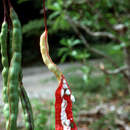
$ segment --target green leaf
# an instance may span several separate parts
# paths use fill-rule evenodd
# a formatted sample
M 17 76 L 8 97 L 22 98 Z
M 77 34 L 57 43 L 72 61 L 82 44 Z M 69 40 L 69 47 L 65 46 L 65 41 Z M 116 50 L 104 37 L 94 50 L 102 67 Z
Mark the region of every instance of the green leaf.
M 72 56 L 76 57 L 78 53 L 76 50 L 73 50 L 71 54 Z
M 58 54 L 58 56 L 62 56 L 63 54 L 68 52 L 69 50 L 69 49 L 64 47 L 64 48 L 59 49 Z
M 56 17 L 60 15 L 60 12 L 58 11 L 57 11 L 53 12 L 53 13 L 49 15 L 49 19 L 51 20 Z
M 66 59 L 68 55 L 69 54 L 64 54 L 62 57 L 60 62 L 63 63 Z
M 48 9 L 56 11 L 61 11 L 62 9 L 62 8 L 59 3 L 55 2 L 55 3 L 52 4 L 54 5 L 48 5 Z
M 110 24 L 115 25 L 117 22 L 117 20 L 113 17 L 109 19 Z
M 24 34 L 31 35 L 32 34 L 36 34 L 36 33 L 38 30 L 44 27 L 43 20 L 44 19 L 36 19 L 31 21 L 30 21 L 26 24 L 24 25 L 22 29 L 23 33 Z M 36 31 L 36 30 L 37 30 L 37 31 Z

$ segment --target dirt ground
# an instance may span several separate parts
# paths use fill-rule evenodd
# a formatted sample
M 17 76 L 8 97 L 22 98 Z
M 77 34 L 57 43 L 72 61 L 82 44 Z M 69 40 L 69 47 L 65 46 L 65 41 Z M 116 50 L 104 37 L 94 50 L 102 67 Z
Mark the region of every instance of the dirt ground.
M 23 83 L 25 88 L 27 92 L 29 97 L 32 98 L 37 98 L 50 99 L 50 100 L 54 98 L 54 94 L 56 89 L 58 85 L 58 83 L 54 76 L 54 74 L 47 69 L 48 68 L 43 65 L 39 65 L 41 66 L 35 66 L 31 67 L 23 68 Z M 73 66 L 74 68 L 74 66 L 78 68 L 79 67 L 81 67 L 81 64 L 75 63 L 71 64 L 67 64 L 59 65 L 59 66 L 62 71 L 66 71 L 68 69 Z M 2 78 L 0 73 L 0 104 L 3 104 L 2 99 Z M 81 73 L 77 71 L 79 70 L 75 70 L 74 74 L 75 73 Z

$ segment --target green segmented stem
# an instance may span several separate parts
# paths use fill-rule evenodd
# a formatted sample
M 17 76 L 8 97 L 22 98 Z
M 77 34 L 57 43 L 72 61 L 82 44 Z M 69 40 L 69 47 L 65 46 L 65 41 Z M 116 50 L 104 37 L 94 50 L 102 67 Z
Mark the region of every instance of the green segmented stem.
M 10 114 L 9 117 L 9 121 L 6 127 L 7 129 L 8 130 L 17 130 L 17 121 L 18 111 L 19 95 L 18 86 L 19 88 L 19 76 L 21 68 L 21 50 L 22 38 L 21 25 L 17 15 L 13 8 L 10 8 L 10 15 L 13 27 L 12 36 L 12 57 L 9 70 L 8 81 L 8 93 L 9 109 Z
M 27 94 L 25 89 L 24 88 L 23 84 L 21 81 L 19 88 L 20 98 L 23 110 L 24 114 L 26 129 L 29 130 L 34 130 L 34 123 L 33 116 L 32 107 L 30 103 L 30 101 Z
M 3 86 L 3 90 L 2 94 L 3 93 L 4 109 L 3 108 L 4 115 L 6 119 L 6 122 L 8 122 L 9 118 L 9 107 L 8 100 L 7 87 L 8 77 L 9 65 L 7 51 L 7 43 L 8 29 L 8 25 L 6 21 L 4 21 L 2 25 L 2 27 L 0 35 L 1 50 L 2 58 L 2 62 L 3 68 L 2 72 Z
M 28 97 L 26 92 L 22 83 L 22 75 L 21 60 L 22 56 L 21 52 L 22 40 L 22 35 L 21 26 L 20 22 L 16 13 L 12 7 L 10 1 L 8 0 L 9 5 L 10 9 L 10 16 L 12 24 L 13 27 L 11 28 L 10 29 L 8 34 L 8 25 L 6 21 L 7 16 L 6 13 L 6 4 L 4 0 L 3 0 L 4 6 L 4 13 L 5 11 L 4 21 L 2 25 L 2 27 L 0 35 L 0 45 L 2 57 L 2 61 L 3 69 L 2 73 L 3 81 L 3 99 L 5 104 L 4 107 L 4 112 L 6 119 L 6 130 L 17 130 L 17 121 L 18 111 L 19 97 L 20 97 L 25 118 L 26 129 L 29 130 L 34 130 L 34 124 L 32 108 Z M 7 45 L 8 35 L 9 37 L 9 49 L 8 51 Z

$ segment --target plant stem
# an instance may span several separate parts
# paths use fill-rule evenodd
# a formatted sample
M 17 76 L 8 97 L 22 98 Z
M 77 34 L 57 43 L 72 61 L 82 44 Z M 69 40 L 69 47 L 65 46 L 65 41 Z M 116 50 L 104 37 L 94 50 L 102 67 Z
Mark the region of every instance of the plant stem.
M 46 13 L 45 4 L 45 0 L 43 0 L 43 6 L 44 18 L 45 29 L 47 32 L 47 24 Z
M 7 21 L 7 11 L 6 4 L 5 0 L 3 0 L 4 12 L 4 21 Z

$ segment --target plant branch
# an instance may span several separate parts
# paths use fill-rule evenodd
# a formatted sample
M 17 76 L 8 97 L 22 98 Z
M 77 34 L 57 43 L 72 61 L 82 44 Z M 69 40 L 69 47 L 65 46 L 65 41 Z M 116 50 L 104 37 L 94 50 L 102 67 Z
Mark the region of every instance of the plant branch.
M 75 25 L 78 25 L 76 26 L 82 29 L 88 34 L 95 37 L 101 37 L 108 38 L 114 40 L 118 42 L 120 42 L 120 40 L 118 39 L 112 34 L 108 32 L 92 32 L 87 26 L 83 25 L 81 25 L 78 21 L 74 21 L 75 23 Z
M 117 64 L 108 56 L 102 52 L 94 48 L 90 47 L 90 46 L 87 41 L 79 30 L 78 31 L 77 24 L 75 24 L 75 23 L 67 14 L 66 18 L 69 23 L 72 27 L 75 32 L 79 37 L 82 41 L 85 46 L 88 50 L 101 56 L 107 59 L 116 67 L 117 67 Z
M 13 8 L 11 3 L 10 0 L 8 0 L 9 8 Z
M 43 0 L 43 7 L 44 17 L 44 21 L 45 29 L 47 32 L 47 24 L 46 13 L 45 4 L 45 0 Z
M 129 68 L 127 66 L 123 66 L 115 69 L 116 70 L 106 70 L 103 64 L 100 64 L 99 69 L 100 67 L 100 71 L 101 69 L 105 74 L 114 75 L 121 73 L 123 71 L 125 71 Z
M 4 21 L 7 21 L 7 11 L 6 4 L 5 0 L 3 0 L 4 13 Z
M 110 62 L 112 63 L 112 64 L 115 68 L 119 68 L 118 64 L 114 61 L 113 62 L 112 58 L 105 54 L 101 51 L 94 48 L 89 45 L 86 39 L 83 35 L 79 30 L 77 24 L 75 24 L 75 22 L 68 16 L 70 15 L 66 15 L 66 18 L 69 23 L 72 27 L 75 32 L 82 41 L 86 48 L 90 51 L 105 58 Z M 121 71 L 121 72 L 126 80 L 129 81 L 129 77 L 128 76 L 124 70 Z

